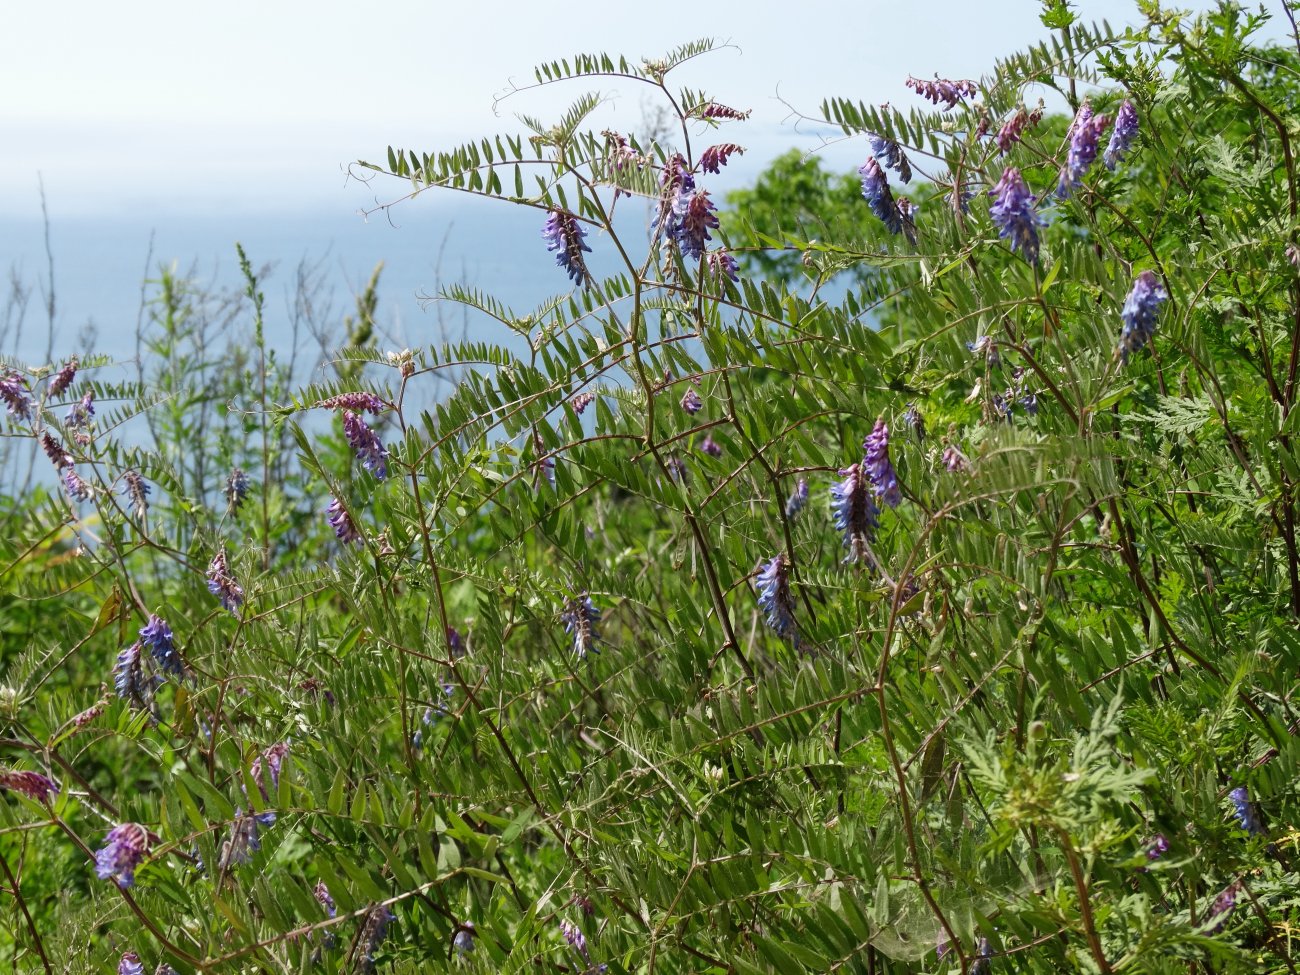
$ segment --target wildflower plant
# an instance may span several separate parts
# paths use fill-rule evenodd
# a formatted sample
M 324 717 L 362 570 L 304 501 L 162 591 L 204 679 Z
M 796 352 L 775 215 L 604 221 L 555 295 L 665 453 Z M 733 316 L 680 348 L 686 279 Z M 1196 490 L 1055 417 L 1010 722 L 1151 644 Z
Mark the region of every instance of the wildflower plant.
M 359 169 L 407 209 L 449 189 L 531 212 L 536 260 L 555 275 L 557 297 L 530 311 L 456 285 L 441 294 L 483 316 L 473 339 L 385 351 L 365 311 L 308 386 L 291 383 L 265 337 L 261 276 L 248 265 L 238 301 L 203 305 L 181 279 L 160 274 L 138 383 L 108 381 L 106 361 L 72 348 L 43 364 L 0 363 L 0 450 L 28 449 L 47 481 L 0 497 L 0 789 L 0 957 L 19 971 L 111 972 L 124 960 L 159 972 L 525 970 L 782 973 L 1287 971 L 1299 900 L 1296 716 L 1300 605 L 1297 306 L 1294 117 L 1300 57 L 1236 7 L 1193 18 L 1147 5 L 1130 32 L 1087 26 L 1068 3 L 1044 7 L 1045 40 L 968 80 L 913 80 L 805 110 L 872 153 L 869 165 L 802 186 L 816 199 L 791 202 L 788 159 L 745 207 L 725 207 L 715 173 L 746 146 L 745 92 L 680 87 L 684 64 L 706 78 L 717 44 L 700 40 L 646 61 L 589 53 L 546 62 L 506 96 L 519 128 L 457 147 L 396 148 Z M 652 137 L 612 134 L 608 91 L 651 95 L 676 123 Z M 241 354 L 218 369 L 190 329 L 222 307 L 253 330 Z M 571 109 L 543 121 L 525 103 L 533 87 L 573 89 Z M 1060 109 L 1026 110 L 1046 84 Z M 65 412 L 83 401 L 97 412 L 70 426 Z

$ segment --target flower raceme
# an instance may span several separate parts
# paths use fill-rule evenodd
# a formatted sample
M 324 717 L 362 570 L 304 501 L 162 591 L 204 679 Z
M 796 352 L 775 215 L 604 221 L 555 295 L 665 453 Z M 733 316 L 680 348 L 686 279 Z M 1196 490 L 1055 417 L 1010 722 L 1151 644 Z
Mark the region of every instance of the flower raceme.
M 1012 250 L 1018 252 L 1031 263 L 1037 263 L 1039 255 L 1038 228 L 1047 222 L 1035 210 L 1036 197 L 1030 192 L 1019 170 L 1009 166 L 1003 173 L 997 185 L 988 193 L 995 199 L 990 207 L 990 215 L 1002 239 L 1009 239 Z
M 1066 165 L 1062 168 L 1059 179 L 1057 193 L 1062 199 L 1068 198 L 1074 189 L 1081 185 L 1084 176 L 1095 160 L 1098 151 L 1100 138 L 1110 120 L 1106 115 L 1095 115 L 1090 105 L 1086 100 L 1078 111 L 1069 132 L 1069 147 Z
M 942 79 L 926 80 L 909 77 L 904 84 L 933 104 L 942 106 L 944 110 L 951 110 L 965 97 L 972 97 L 976 94 L 977 88 L 974 82 L 969 80 L 950 80 Z
M 1138 275 L 1121 311 L 1123 326 L 1117 352 L 1126 365 L 1129 357 L 1147 344 L 1153 336 L 1160 308 L 1169 297 L 1168 292 L 1154 272 L 1147 270 Z
M 789 580 L 789 562 L 784 554 L 778 554 L 757 574 L 756 581 L 759 607 L 764 611 L 766 622 L 782 638 L 797 638 Z
M 567 600 L 561 615 L 565 631 L 572 637 L 574 653 L 579 660 L 584 660 L 588 654 L 600 652 L 598 644 L 600 639 L 598 627 L 601 615 L 594 605 L 588 594 L 584 592 L 578 597 Z
M 1125 100 L 1117 111 L 1111 136 L 1103 158 L 1104 163 L 1109 170 L 1115 170 L 1119 162 L 1125 159 L 1139 130 L 1139 122 L 1136 110 L 1130 101 Z
M 355 543 L 361 541 L 361 534 L 349 513 L 338 498 L 332 498 L 327 508 L 327 521 L 334 530 L 337 538 L 345 544 Z
M 149 835 L 145 827 L 133 822 L 125 822 L 115 827 L 107 834 L 104 845 L 95 855 L 97 876 L 102 880 L 112 879 L 124 890 L 134 885 L 136 868 L 149 851 Z
M 885 505 L 894 509 L 901 503 L 902 497 L 896 474 L 889 455 L 889 430 L 883 419 L 878 419 L 871 433 L 865 438 L 863 446 L 865 454 L 863 466 L 875 493 Z
M 233 613 L 241 605 L 245 597 L 244 591 L 231 574 L 224 548 L 219 549 L 213 557 L 206 574 L 208 588 L 211 594 L 216 596 L 223 607 Z
M 873 213 L 882 221 L 891 233 L 898 234 L 903 228 L 902 218 L 889 186 L 885 172 L 875 157 L 869 157 L 859 171 L 861 179 L 863 196 L 869 203 Z
M 548 251 L 556 252 L 556 264 L 565 270 L 574 285 L 589 285 L 592 280 L 582 253 L 592 251 L 585 241 L 585 232 L 573 215 L 559 209 L 551 209 L 542 232 Z
M 844 547 L 849 551 L 844 561 L 848 563 L 871 562 L 869 550 L 879 524 L 879 510 L 871 496 L 867 474 L 862 463 L 839 470 L 842 480 L 832 485 L 830 491 L 832 517 L 835 527 L 842 533 Z
M 58 784 L 48 777 L 40 773 L 27 770 L 0 771 L 0 786 L 20 793 L 35 801 L 48 803 L 59 790 Z

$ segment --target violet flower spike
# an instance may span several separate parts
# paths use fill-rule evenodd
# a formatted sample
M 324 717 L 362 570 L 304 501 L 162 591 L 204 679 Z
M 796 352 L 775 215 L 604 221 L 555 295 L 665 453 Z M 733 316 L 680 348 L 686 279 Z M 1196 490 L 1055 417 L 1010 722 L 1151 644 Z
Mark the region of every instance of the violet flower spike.
M 943 79 L 925 80 L 909 77 L 904 84 L 932 103 L 938 106 L 941 102 L 945 110 L 952 110 L 963 97 L 973 97 L 977 90 L 975 82 L 967 80 L 959 80 L 955 81 Z
M 0 787 L 23 794 L 34 801 L 48 803 L 59 791 L 59 786 L 54 780 L 40 773 L 27 770 L 12 770 L 0 771 Z
M 1129 357 L 1148 343 L 1153 335 L 1160 308 L 1169 297 L 1168 292 L 1154 272 L 1147 270 L 1139 273 L 1120 313 L 1124 323 L 1119 343 L 1118 352 L 1123 363 L 1127 364 Z
M 704 173 L 719 174 L 721 167 L 726 165 L 731 154 L 743 155 L 745 149 L 737 144 L 725 143 L 717 145 L 710 146 L 703 151 L 700 158 L 700 168 Z
M 1080 107 L 1070 130 L 1069 137 L 1070 142 L 1066 164 L 1061 170 L 1057 191 L 1058 196 L 1063 199 L 1068 198 L 1074 189 L 1082 184 L 1082 179 L 1095 160 L 1098 150 L 1100 136 L 1110 121 L 1108 116 L 1094 114 L 1090 105 L 1086 101 Z
M 1131 101 L 1125 100 L 1117 111 L 1111 137 L 1103 157 L 1104 163 L 1109 170 L 1114 171 L 1119 163 L 1125 159 L 1139 131 L 1139 122 L 1137 113 Z
M 1170 848 L 1170 844 L 1163 834 L 1156 834 L 1147 847 L 1145 854 L 1148 861 L 1155 861 L 1167 853 Z
M 698 110 L 701 117 L 709 119 L 746 120 L 751 116 L 751 110 L 739 110 L 711 101 Z
M 388 406 L 374 393 L 363 391 L 348 391 L 323 400 L 316 404 L 319 408 L 340 409 L 347 410 L 357 413 L 369 412 L 376 415 L 382 413 Z
M 160 668 L 165 672 L 179 678 L 184 676 L 184 664 L 176 648 L 173 634 L 166 621 L 156 615 L 150 615 L 148 622 L 139 632 L 140 643 L 148 647 Z
M 787 519 L 794 519 L 806 505 L 809 498 L 809 487 L 806 478 L 800 477 L 794 489 L 786 501 L 784 511 Z
M 675 222 L 672 236 L 676 241 L 684 258 L 698 260 L 703 256 L 707 242 L 712 239 L 709 230 L 719 227 L 719 220 L 715 213 L 716 207 L 709 199 L 708 190 L 696 190 L 689 193 L 679 193 L 673 205 Z
M 900 181 L 905 184 L 910 182 L 912 177 L 911 168 L 901 146 L 895 141 L 874 133 L 867 133 L 868 138 L 873 156 L 885 167 L 898 172 Z
M 878 418 L 871 434 L 866 437 L 863 444 L 865 455 L 863 465 L 876 494 L 886 506 L 893 508 L 897 508 L 903 499 L 895 471 L 889 456 L 889 434 L 887 425 Z
M 757 574 L 758 605 L 764 611 L 767 624 L 782 638 L 798 639 L 788 575 L 789 563 L 784 554 L 778 554 Z
M 546 241 L 548 251 L 557 252 L 556 264 L 565 270 L 574 285 L 590 285 L 592 279 L 582 256 L 583 252 L 591 252 L 591 248 L 585 243 L 585 232 L 573 215 L 558 209 L 551 209 L 541 234 Z
M 77 502 L 87 502 L 93 495 L 93 489 L 73 468 L 68 467 L 63 476 L 63 483 L 70 498 Z
M 57 470 L 73 467 L 73 458 L 66 451 L 62 444 L 50 432 L 46 431 L 41 434 L 40 443 L 45 453 Z
M 1029 191 L 1018 169 L 1009 166 L 1003 173 L 997 185 L 988 194 L 995 198 L 990 207 L 990 216 L 998 229 L 1000 238 L 1009 239 L 1012 250 L 1021 253 L 1025 259 L 1034 264 L 1038 263 L 1039 251 L 1038 228 L 1047 222 L 1035 210 L 1036 197 Z
M 58 373 L 54 375 L 49 384 L 48 393 L 51 398 L 60 397 L 74 382 L 79 365 L 79 360 L 75 356 L 62 366 Z
M 942 453 L 942 461 L 947 471 L 951 473 L 964 472 L 969 470 L 969 460 L 957 446 L 949 444 L 944 449 Z
M 868 489 L 868 482 L 864 464 L 855 464 L 839 471 L 843 480 L 831 486 L 830 493 L 833 524 L 843 535 L 843 546 L 849 551 L 844 560 L 848 563 L 864 562 L 873 564 L 869 549 L 879 525 L 879 511 Z
M 5 403 L 8 415 L 25 420 L 30 419 L 32 410 L 32 399 L 27 381 L 21 374 L 10 369 L 0 379 L 0 399 Z
M 95 855 L 97 877 L 102 880 L 112 879 L 124 890 L 134 885 L 136 868 L 149 851 L 149 838 L 147 830 L 137 823 L 127 822 L 114 827 L 106 836 L 105 844 Z
M 233 866 L 247 864 L 261 848 L 259 818 L 253 813 L 245 813 L 237 806 L 230 830 L 230 835 L 223 843 L 218 862 L 219 869 L 228 870 Z
M 143 710 L 147 708 L 153 692 L 153 682 L 144 677 L 141 655 L 141 643 L 137 642 L 119 652 L 113 671 L 114 685 L 117 695 L 136 709 Z
M 903 419 L 916 437 L 918 443 L 924 443 L 926 436 L 926 427 L 923 415 L 919 411 L 914 402 L 909 402 L 903 415 Z
M 337 538 L 345 544 L 360 542 L 362 536 L 351 516 L 338 498 L 332 498 L 327 508 L 327 521 L 334 530 Z
M 584 592 L 578 597 L 567 600 L 561 614 L 565 632 L 571 635 L 573 642 L 573 650 L 578 660 L 584 660 L 590 652 L 600 653 L 599 644 L 600 636 L 598 627 L 601 617 L 600 613 L 595 607 L 588 594 Z
M 858 171 L 862 182 L 862 192 L 873 212 L 885 225 L 889 232 L 897 234 L 903 230 L 902 217 L 891 193 L 885 172 L 874 157 L 870 157 Z
M 75 428 L 86 426 L 95 414 L 93 402 L 94 398 L 93 390 L 87 390 L 80 401 L 69 408 L 64 421 L 66 427 Z
M 117 975 L 144 975 L 144 967 L 139 958 L 137 952 L 127 952 L 122 955 L 117 967 Z
M 217 596 L 223 608 L 233 613 L 243 603 L 245 596 L 244 591 L 231 574 L 224 549 L 220 549 L 215 554 L 208 568 L 206 576 L 208 588 L 211 594 Z
M 725 277 L 734 283 L 738 283 L 739 279 L 738 270 L 738 262 L 724 247 L 708 252 L 706 260 L 709 271 L 718 279 Z
M 458 957 L 464 957 L 475 950 L 475 925 L 471 922 L 466 920 L 456 931 L 453 937 L 452 945 Z
M 1263 835 L 1266 831 L 1257 806 L 1250 798 L 1248 791 L 1245 787 L 1239 787 L 1232 790 L 1229 795 L 1234 807 L 1234 812 L 1242 828 L 1249 834 L 1253 836 Z
M 324 908 L 329 918 L 334 918 L 337 914 L 337 908 L 328 888 L 324 881 L 318 881 L 313 890 L 313 896 Z
M 715 458 L 719 458 L 723 455 L 724 451 L 723 447 L 706 434 L 705 438 L 700 443 L 698 448 L 702 453 Z
M 690 415 L 694 415 L 698 413 L 702 410 L 704 403 L 698 392 L 693 388 L 688 388 L 681 398 L 680 403 L 681 408 Z
M 271 802 L 264 779 L 264 771 L 268 773 L 272 790 L 278 790 L 283 762 L 290 752 L 289 742 L 283 741 L 272 745 L 259 754 L 250 765 L 250 775 L 258 785 L 260 794 L 265 802 Z
M 363 954 L 361 970 L 369 974 L 375 970 L 375 951 L 386 936 L 388 926 L 396 918 L 387 906 L 377 904 L 368 911 L 362 933 Z
M 574 410 L 578 415 L 582 415 L 585 410 L 590 404 L 596 400 L 598 394 L 594 392 L 584 392 L 575 395 L 571 398 L 570 402 Z
M 566 919 L 560 921 L 561 932 L 565 940 L 574 951 L 582 958 L 585 963 L 590 964 L 590 958 L 585 936 L 579 928 Z
M 361 419 L 360 415 L 349 410 L 343 410 L 343 426 L 345 438 L 364 467 L 381 481 L 387 477 L 387 462 L 388 452 L 373 430 Z
M 122 474 L 123 486 L 123 493 L 129 501 L 133 515 L 138 519 L 143 519 L 148 509 L 148 501 L 147 497 L 151 492 L 151 487 L 136 471 L 129 469 Z
M 246 498 L 249 488 L 249 479 L 243 470 L 235 467 L 228 476 L 224 489 L 224 495 L 226 499 L 229 513 L 235 516 Z

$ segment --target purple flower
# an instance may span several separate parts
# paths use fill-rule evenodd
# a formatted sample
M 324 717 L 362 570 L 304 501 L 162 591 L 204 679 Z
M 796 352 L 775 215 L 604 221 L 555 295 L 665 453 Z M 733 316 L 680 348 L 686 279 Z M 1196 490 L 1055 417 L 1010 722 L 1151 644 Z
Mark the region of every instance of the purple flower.
M 115 827 L 107 834 L 105 844 L 95 855 L 97 876 L 100 880 L 113 879 L 123 890 L 133 886 L 135 870 L 149 850 L 149 833 L 142 825 L 127 821 Z
M 46 430 L 41 436 L 40 440 L 42 448 L 57 470 L 73 467 L 73 459 L 66 451 L 62 444 Z
M 874 157 L 869 157 L 859 171 L 862 183 L 862 192 L 873 212 L 884 224 L 891 233 L 896 234 L 902 232 L 902 219 L 897 205 L 894 200 L 884 171 Z
M 1100 136 L 1110 121 L 1108 116 L 1094 114 L 1089 104 L 1085 102 L 1079 109 L 1069 133 L 1070 144 L 1066 164 L 1061 170 L 1057 191 L 1058 196 L 1063 199 L 1069 197 L 1073 189 L 1081 185 L 1082 179 L 1095 160 L 1098 150 Z
M 75 356 L 62 366 L 58 373 L 51 379 L 48 391 L 50 397 L 59 397 L 70 387 L 75 379 L 79 364 L 78 360 Z
M 1037 263 L 1039 251 L 1038 227 L 1046 222 L 1034 209 L 1036 198 L 1029 190 L 1017 168 L 1008 167 L 993 190 L 989 191 L 994 200 L 990 207 L 990 215 L 999 232 L 1000 238 L 1009 239 L 1013 251 L 1019 251 L 1030 263 Z
M 214 556 L 206 573 L 208 588 L 211 594 L 217 596 L 222 606 L 233 613 L 244 600 L 245 596 L 243 589 L 231 575 L 224 549 L 219 549 Z
M 680 401 L 680 405 L 683 410 L 689 414 L 694 415 L 698 413 L 703 407 L 703 400 L 695 389 L 688 387 Z
M 343 426 L 345 438 L 361 462 L 363 467 L 370 471 L 378 480 L 383 480 L 387 474 L 386 461 L 389 453 L 373 430 L 363 421 L 360 415 L 350 410 L 343 410 Z
M 942 453 L 942 461 L 949 473 L 963 472 L 969 470 L 969 460 L 957 446 L 949 444 L 944 449 Z
M 373 972 L 375 968 L 375 951 L 386 936 L 388 925 L 396 918 L 387 906 L 377 904 L 371 908 L 367 914 L 361 938 L 363 951 L 362 958 L 362 971 L 368 973 Z
M 702 257 L 707 243 L 711 238 L 708 230 L 719 227 L 719 220 L 715 213 L 717 207 L 709 200 L 708 190 L 694 190 L 689 192 L 679 192 L 673 204 L 674 223 L 672 236 L 677 242 L 684 257 L 697 260 Z
M 555 458 L 546 452 L 545 444 L 539 432 L 535 433 L 533 438 L 535 452 L 539 458 L 533 466 L 534 472 L 551 485 L 555 486 Z
M 751 112 L 747 110 L 742 111 L 711 101 L 697 110 L 699 115 L 704 118 L 712 119 L 745 120 L 749 118 Z
M 93 390 L 87 390 L 80 402 L 73 404 L 65 415 L 64 423 L 66 427 L 73 428 L 85 426 L 96 415 L 93 403 L 94 397 Z
M 151 615 L 147 623 L 139 632 L 140 642 L 149 647 L 154 658 L 163 671 L 179 678 L 184 675 L 184 664 L 176 649 L 173 634 L 167 623 L 157 615 Z
M 249 481 L 247 475 L 241 469 L 236 467 L 229 473 L 224 489 L 224 495 L 227 501 L 229 511 L 232 515 L 236 514 L 246 498 L 249 488 Z
M 879 510 L 867 489 L 868 483 L 863 464 L 856 464 L 838 471 L 844 479 L 830 487 L 831 506 L 834 525 L 843 534 L 843 546 L 849 550 L 845 562 L 871 561 L 869 546 L 874 539 L 878 523 Z
M 253 812 L 245 813 L 240 809 L 236 808 L 229 836 L 223 843 L 218 864 L 222 870 L 227 870 L 233 866 L 250 863 L 254 853 L 260 851 L 260 826 L 264 822 Z
M 73 468 L 68 467 L 63 476 L 63 480 L 66 491 L 71 499 L 78 502 L 85 502 L 93 496 L 93 490 L 90 486 Z
M 289 742 L 285 741 L 274 744 L 267 748 L 255 758 L 250 767 L 250 775 L 257 784 L 263 800 L 269 803 L 270 800 L 264 779 L 264 772 L 269 774 L 271 789 L 278 790 L 282 765 L 290 750 Z
M 1007 122 L 1002 125 L 996 137 L 996 141 L 1001 154 L 1005 154 L 1017 142 L 1021 141 L 1022 135 L 1025 128 L 1031 125 L 1036 125 L 1042 114 L 1040 109 L 1031 114 L 1022 106 L 1017 111 Z
M 591 277 L 582 254 L 592 250 L 585 242 L 585 232 L 573 215 L 558 209 L 551 209 L 541 235 L 546 239 L 548 251 L 557 252 L 556 263 L 567 272 L 570 279 L 576 284 L 590 285 Z
M 337 914 L 337 908 L 328 888 L 324 881 L 318 881 L 313 890 L 313 894 L 315 898 L 324 908 L 329 918 L 334 918 Z
M 896 170 L 902 183 L 907 183 L 911 181 L 911 170 L 908 161 L 899 144 L 895 141 L 874 133 L 868 133 L 868 138 L 871 148 L 872 155 L 883 164 L 886 168 Z
M 596 392 L 585 392 L 577 394 L 571 398 L 570 402 L 574 410 L 577 414 L 581 415 L 585 410 L 597 397 Z
M 378 415 L 386 409 L 385 403 L 374 393 L 363 391 L 349 391 L 321 401 L 316 405 L 321 408 L 342 409 L 358 413 L 368 412 Z
M 887 507 L 896 508 L 901 503 L 902 497 L 896 474 L 889 456 L 889 429 L 882 419 L 878 419 L 871 433 L 865 438 L 863 446 L 865 453 L 863 465 L 876 494 Z
M 1232 790 L 1229 795 L 1234 807 L 1234 812 L 1243 829 L 1253 836 L 1265 834 L 1265 829 L 1258 808 L 1249 796 L 1248 790 L 1244 787 L 1239 787 Z
M 452 945 L 458 956 L 463 957 L 475 951 L 475 925 L 471 922 L 465 921 L 456 931 L 453 937 Z
M 778 554 L 757 574 L 758 605 L 765 613 L 766 622 L 781 638 L 797 638 L 788 573 L 789 564 L 784 554 Z
M 971 967 L 971 975 L 986 975 L 991 969 L 992 950 L 988 939 L 980 937 L 977 947 L 977 956 L 975 962 Z
M 145 679 L 141 655 L 141 644 L 137 642 L 119 652 L 113 672 L 115 690 L 118 696 L 137 709 L 146 709 L 151 701 L 154 688 L 154 681 Z
M 1146 850 L 1146 857 L 1148 861 L 1154 861 L 1158 859 L 1168 852 L 1170 846 L 1168 841 L 1163 834 L 1156 834 L 1154 838 L 1150 841 Z
M 1205 921 L 1210 933 L 1218 932 L 1225 923 L 1228 917 L 1235 908 L 1238 894 L 1242 889 L 1241 880 L 1236 880 L 1217 895 L 1211 906 Z
M 453 660 L 459 659 L 465 655 L 466 651 L 463 638 L 459 631 L 455 627 L 449 626 L 446 629 L 446 638 L 450 654 Z
M 703 172 L 715 174 L 719 174 L 721 167 L 727 164 L 729 156 L 733 154 L 742 155 L 745 151 L 740 145 L 725 143 L 706 148 L 700 156 L 700 167 Z
M 674 455 L 666 458 L 664 462 L 669 478 L 683 484 L 687 483 L 689 472 L 686 463 L 682 458 Z
M 23 770 L 0 771 L 0 786 L 20 793 L 35 801 L 48 802 L 59 790 L 58 784 L 45 775 L 33 771 Z
M 1126 364 L 1130 356 L 1146 345 L 1153 335 L 1160 307 L 1169 297 L 1166 289 L 1154 272 L 1147 270 L 1139 274 L 1120 314 L 1124 323 L 1119 343 L 1119 351 L 1122 361 Z
M 579 660 L 584 660 L 589 652 L 600 653 L 598 642 L 600 638 L 598 627 L 601 615 L 597 610 L 586 592 L 577 597 L 566 600 L 561 616 L 565 631 L 572 636 L 574 653 Z
M 139 958 L 138 954 L 134 952 L 126 952 L 122 956 L 118 964 L 117 971 L 118 975 L 144 975 L 144 967 Z
M 585 936 L 579 928 L 566 919 L 562 919 L 560 925 L 562 934 L 566 942 L 580 955 L 584 962 L 590 964 L 590 958 Z
M 809 487 L 806 478 L 800 477 L 794 489 L 786 501 L 785 508 L 785 516 L 789 519 L 795 518 L 806 505 L 809 497 Z
M 1113 130 L 1103 158 L 1106 167 L 1110 170 L 1115 170 L 1118 163 L 1125 159 L 1139 130 L 1139 120 L 1135 109 L 1131 101 L 1125 100 L 1118 109 Z
M 734 283 L 739 281 L 737 260 L 724 248 L 719 248 L 708 253 L 706 260 L 709 271 L 719 279 L 725 276 Z
M 909 402 L 903 415 L 903 420 L 913 432 L 917 439 L 918 443 L 923 443 L 926 437 L 926 428 L 924 418 L 913 402 Z
M 136 471 L 129 469 L 123 472 L 123 492 L 130 502 L 133 514 L 138 519 L 142 519 L 147 511 L 148 505 L 147 496 L 151 492 L 151 488 Z
M 925 80 L 909 77 L 904 84 L 935 105 L 942 103 L 945 110 L 951 110 L 964 97 L 973 97 L 977 90 L 974 82 L 967 80 L 952 81 L 943 79 Z
M 345 544 L 359 542 L 362 536 L 350 515 L 337 498 L 332 498 L 330 503 L 327 507 L 327 521 L 334 530 L 338 539 Z
M 27 381 L 21 374 L 9 369 L 0 380 L 0 398 L 6 405 L 8 414 L 23 419 L 30 419 L 32 406 L 32 399 Z
M 722 456 L 724 452 L 723 447 L 713 440 L 711 436 L 706 434 L 705 438 L 700 443 L 698 449 L 703 453 L 714 458 L 718 458 Z

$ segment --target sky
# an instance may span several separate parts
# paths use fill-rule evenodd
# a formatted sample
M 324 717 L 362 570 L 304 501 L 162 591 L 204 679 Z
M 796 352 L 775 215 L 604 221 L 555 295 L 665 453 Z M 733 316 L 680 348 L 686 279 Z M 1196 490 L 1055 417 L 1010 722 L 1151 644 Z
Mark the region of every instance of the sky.
M 53 212 L 65 216 L 112 215 L 350 212 L 401 193 L 401 183 L 363 184 L 346 176 L 353 159 L 383 160 L 389 143 L 429 152 L 481 134 L 518 130 L 514 111 L 551 118 L 589 85 L 519 93 L 493 111 L 493 95 L 532 78 L 532 65 L 583 50 L 652 57 L 693 38 L 712 37 L 735 45 L 680 70 L 678 84 L 705 88 L 721 102 L 754 110 L 753 120 L 726 135 L 752 147 L 737 175 L 751 174 L 780 148 L 817 143 L 815 129 L 794 126 L 789 105 L 812 116 L 825 95 L 920 105 L 902 83 L 907 76 L 978 77 L 995 59 L 1043 36 L 1036 0 L 854 0 L 755 0 L 742 4 L 634 5 L 609 0 L 496 0 L 490 4 L 395 0 L 369 5 L 331 0 L 225 0 L 219 3 L 6 0 L 0 71 L 0 218 L 39 216 L 38 174 Z M 647 106 L 637 86 L 605 86 L 611 125 L 638 128 Z M 1139 20 L 1134 0 L 1079 0 L 1080 15 L 1118 27 Z M 1185 0 L 1179 6 L 1205 8 L 1210 4 Z

